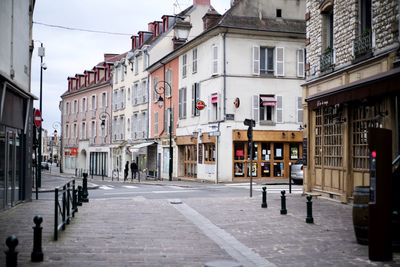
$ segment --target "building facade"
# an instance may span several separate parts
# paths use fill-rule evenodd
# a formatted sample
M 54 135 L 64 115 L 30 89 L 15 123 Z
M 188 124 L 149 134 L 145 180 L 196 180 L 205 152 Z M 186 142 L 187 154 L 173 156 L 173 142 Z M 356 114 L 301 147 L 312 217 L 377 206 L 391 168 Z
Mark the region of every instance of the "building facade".
M 387 0 L 383 2 L 374 0 L 362 1 L 326 1 L 307 1 L 306 17 L 307 23 L 307 81 L 303 87 L 305 119 L 304 143 L 307 149 L 304 171 L 305 175 L 305 190 L 319 192 L 343 202 L 351 201 L 354 187 L 360 185 L 369 185 L 369 169 L 368 128 L 373 127 L 392 129 L 393 159 L 399 152 L 399 120 L 398 105 L 400 69 L 395 67 L 398 61 L 399 37 L 399 10 L 398 1 Z
M 17 1 L 11 0 L 0 1 L 0 27 L 2 30 L 0 34 L 0 143 L 0 210 L 13 206 L 21 201 L 31 200 L 32 191 L 32 163 L 33 131 L 33 100 L 37 98 L 30 93 L 31 61 L 33 49 L 32 30 L 32 20 L 35 0 L 29 0 Z
M 113 54 L 104 54 L 104 61 L 99 63 L 91 70 L 87 70 L 82 74 L 77 74 L 73 77 L 68 77 L 68 90 L 61 96 L 63 109 L 61 119 L 63 132 L 62 133 L 62 140 L 63 150 L 62 164 L 64 171 L 68 173 L 73 173 L 78 170 L 86 171 L 90 174 L 107 176 L 111 174 L 112 170 L 111 159 L 112 157 L 110 147 L 113 132 L 112 127 L 111 94 L 112 90 L 111 83 L 111 70 L 114 62 L 120 60 L 120 56 Z
M 243 1 L 235 2 L 222 18 L 212 8 L 203 18 L 204 32 L 151 66 L 154 71 L 150 76 L 154 87 L 158 77 L 156 70 L 163 70 L 160 75 L 165 75 L 170 67 L 173 80 L 177 75 L 178 81 L 172 81 L 172 96 L 167 102 L 172 101 L 174 144 L 173 160 L 174 164 L 174 176 L 196 178 L 218 182 L 253 177 L 262 178 L 289 177 L 289 163 L 297 161 L 302 153 L 302 133 L 299 129 L 302 124 L 301 85 L 304 78 L 304 54 L 305 24 L 303 16 L 298 14 L 298 10 L 305 10 L 305 1 L 283 3 L 275 0 L 267 4 L 262 1 Z M 253 166 L 250 166 L 250 156 L 246 128 L 243 123 L 246 118 L 255 120 L 257 125 L 254 129 Z M 164 161 L 168 158 L 167 141 L 160 153 Z M 151 133 L 156 133 L 158 124 L 151 119 Z M 195 108 L 199 100 L 202 107 Z M 168 166 L 163 162 L 162 167 Z

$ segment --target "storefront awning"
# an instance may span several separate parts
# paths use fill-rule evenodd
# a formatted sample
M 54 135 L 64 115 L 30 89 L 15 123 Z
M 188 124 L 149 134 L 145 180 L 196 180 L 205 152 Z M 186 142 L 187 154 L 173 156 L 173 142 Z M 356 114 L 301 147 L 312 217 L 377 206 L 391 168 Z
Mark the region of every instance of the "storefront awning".
M 149 146 L 155 144 L 155 142 L 144 142 L 146 143 L 142 143 L 131 146 L 131 149 L 138 149 Z
M 306 98 L 309 108 L 315 109 L 321 106 L 330 106 L 341 103 L 348 102 L 355 100 L 369 98 L 381 95 L 391 94 L 396 92 L 400 92 L 399 79 L 400 81 L 400 68 L 395 68 L 395 69 L 363 79 L 344 85 L 318 93 Z
M 276 101 L 275 97 L 269 96 L 260 96 L 261 100 L 262 107 L 263 106 L 274 106 L 276 105 Z

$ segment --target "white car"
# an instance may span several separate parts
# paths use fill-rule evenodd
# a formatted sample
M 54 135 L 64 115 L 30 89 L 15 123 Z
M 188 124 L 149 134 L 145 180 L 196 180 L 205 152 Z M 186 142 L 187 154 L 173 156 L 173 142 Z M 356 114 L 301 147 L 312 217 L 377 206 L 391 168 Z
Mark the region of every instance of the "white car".
M 291 178 L 294 184 L 303 184 L 303 162 L 302 160 L 298 160 L 297 162 L 291 165 Z

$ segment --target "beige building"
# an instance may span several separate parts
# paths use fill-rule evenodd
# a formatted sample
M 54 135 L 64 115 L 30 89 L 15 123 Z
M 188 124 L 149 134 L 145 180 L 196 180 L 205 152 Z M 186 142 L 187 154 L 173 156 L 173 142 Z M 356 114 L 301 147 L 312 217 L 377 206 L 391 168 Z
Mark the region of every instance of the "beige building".
M 351 201 L 354 187 L 369 184 L 369 157 L 367 139 L 367 128 L 372 127 L 388 128 L 393 131 L 393 159 L 399 154 L 399 94 L 400 68 L 396 68 L 399 57 L 399 20 L 399 9 L 398 2 L 394 0 L 336 1 L 328 0 L 322 1 L 308 0 L 306 8 L 307 34 L 306 48 L 307 56 L 306 72 L 307 78 L 303 86 L 304 112 L 304 140 L 303 145 L 307 148 L 304 154 L 305 164 L 304 168 L 305 176 L 304 186 L 306 191 L 314 191 L 344 202 Z

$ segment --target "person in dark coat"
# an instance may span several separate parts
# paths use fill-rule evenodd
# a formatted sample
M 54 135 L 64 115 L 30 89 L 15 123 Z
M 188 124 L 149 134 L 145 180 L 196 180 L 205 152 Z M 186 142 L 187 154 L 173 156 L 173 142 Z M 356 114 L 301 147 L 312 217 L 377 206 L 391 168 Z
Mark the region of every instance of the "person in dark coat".
M 124 170 L 124 180 L 125 182 L 128 178 L 129 170 L 129 161 L 126 161 L 125 167 Z
M 133 182 L 133 179 L 136 179 L 136 173 L 138 173 L 138 165 L 134 162 L 136 161 L 132 161 L 132 163 L 130 164 L 132 179 Z M 140 175 L 139 173 L 138 175 Z M 140 180 L 140 177 L 139 178 Z

